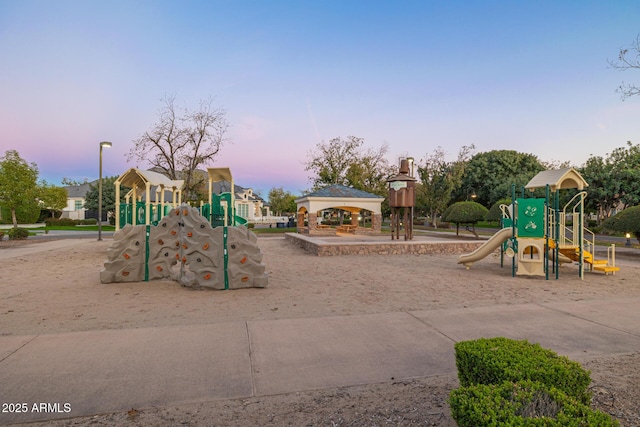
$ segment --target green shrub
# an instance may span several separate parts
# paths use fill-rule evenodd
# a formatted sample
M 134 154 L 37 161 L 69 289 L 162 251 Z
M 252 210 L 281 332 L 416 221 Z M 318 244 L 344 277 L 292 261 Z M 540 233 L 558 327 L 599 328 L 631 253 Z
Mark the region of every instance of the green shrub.
M 4 232 L 0 230 L 0 241 L 2 241 L 4 237 Z
M 532 344 L 525 340 L 520 341 L 499 337 L 490 339 L 484 338 L 472 341 L 459 342 L 455 346 L 456 363 L 460 384 L 464 387 L 477 384 L 499 384 L 505 381 L 517 382 L 523 380 L 531 380 L 555 387 L 585 404 L 590 402 L 591 395 L 588 388 L 591 381 L 590 372 L 583 369 L 579 363 L 573 361 L 550 350 L 542 348 L 539 344 Z
M 29 234 L 29 230 L 24 228 L 10 228 L 7 233 L 9 240 L 24 240 L 28 238 Z
M 78 223 L 74 220 L 69 218 L 49 218 L 45 220 L 46 227 L 47 226 L 74 226 Z
M 452 416 L 460 427 L 508 426 L 584 427 L 589 426 L 619 426 L 618 422 L 605 413 L 594 410 L 558 389 L 535 381 L 524 380 L 515 383 L 507 381 L 500 384 L 480 384 L 461 387 L 452 391 L 449 400 Z
M 85 219 L 76 221 L 76 224 L 81 225 L 96 225 L 97 223 L 97 219 L 95 218 L 89 218 Z
M 247 226 L 250 230 L 251 229 L 255 228 L 255 224 L 253 223 L 248 223 Z
M 479 221 L 483 220 L 488 212 L 487 208 L 480 204 L 472 201 L 464 201 L 455 203 L 446 209 L 442 216 L 443 221 L 459 224 L 469 223 L 476 223 Z
M 631 233 L 640 243 L 640 205 L 627 208 L 604 221 L 602 227 L 607 229 L 624 233 Z

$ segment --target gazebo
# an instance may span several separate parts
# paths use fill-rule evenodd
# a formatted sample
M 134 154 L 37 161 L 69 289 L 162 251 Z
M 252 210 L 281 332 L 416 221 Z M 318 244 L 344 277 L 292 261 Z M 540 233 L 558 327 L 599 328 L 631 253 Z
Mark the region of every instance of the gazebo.
M 115 181 L 115 208 L 116 212 L 115 223 L 116 230 L 127 224 L 143 224 L 148 225 L 157 221 L 164 216 L 173 208 L 180 205 L 184 180 L 172 180 L 160 173 L 148 170 L 144 171 L 135 168 L 131 168 L 119 176 Z M 132 188 L 125 196 L 126 204 L 120 204 L 120 194 L 121 186 Z M 165 194 L 168 190 L 171 194 L 170 201 L 166 201 Z M 152 198 L 152 187 L 155 187 L 155 191 Z M 144 195 L 144 201 L 141 200 Z
M 338 231 L 344 231 L 358 233 L 368 232 L 374 234 L 380 233 L 382 220 L 381 205 L 385 198 L 371 193 L 338 184 L 334 184 L 313 192 L 295 200 L 297 207 L 297 228 L 299 233 L 314 234 L 321 234 L 334 233 Z M 318 216 L 321 211 L 333 208 L 351 212 L 351 225 L 340 225 L 336 230 L 318 224 Z M 358 227 L 358 218 L 361 210 L 370 211 L 372 216 L 371 228 L 364 231 Z M 304 223 L 306 217 L 307 227 Z

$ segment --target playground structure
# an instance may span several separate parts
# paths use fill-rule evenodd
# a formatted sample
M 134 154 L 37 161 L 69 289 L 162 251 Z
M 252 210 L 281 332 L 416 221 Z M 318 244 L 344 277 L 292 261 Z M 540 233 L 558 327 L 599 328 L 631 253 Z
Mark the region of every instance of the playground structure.
M 559 279 L 559 267 L 561 263 L 577 262 L 580 279 L 583 278 L 585 269 L 613 274 L 620 269 L 615 266 L 615 245 L 609 246 L 606 260 L 595 259 L 595 235 L 584 226 L 584 202 L 587 194 L 583 189 L 589 185 L 573 167 L 564 169 L 541 171 L 523 189 L 521 198 L 516 198 L 515 187 L 512 188 L 512 205 L 501 205 L 503 215 L 502 224 L 503 228 L 473 252 L 460 256 L 458 263 L 463 265 L 468 269 L 477 261 L 487 256 L 500 247 L 501 266 L 504 254 L 512 258 L 512 275 L 544 276 L 549 279 L 549 273 L 555 273 L 555 278 Z M 560 211 L 560 193 L 561 189 L 574 189 L 579 190 Z M 539 188 L 545 188 L 545 198 L 526 198 L 524 189 L 532 191 Z
M 413 240 L 413 215 L 415 204 L 415 179 L 412 172 L 412 158 L 401 160 L 398 174 L 387 179 L 389 186 L 389 205 L 391 209 L 391 240 L 400 239 L 400 229 L 404 228 L 404 240 Z
M 254 287 L 266 287 L 268 280 L 255 234 L 246 228 L 246 220 L 236 216 L 233 207 L 233 194 L 225 193 L 218 195 L 210 193 L 209 204 L 204 204 L 198 209 L 184 204 L 174 207 L 163 216 L 159 214 L 165 212 L 164 199 L 158 208 L 150 208 L 150 184 L 146 184 L 147 199 L 143 208 L 145 223 L 136 225 L 136 220 L 142 217 L 139 202 L 130 205 L 132 222 L 117 230 L 112 244 L 107 251 L 108 258 L 100 275 L 101 283 L 145 281 L 168 278 L 176 280 L 184 286 L 198 288 L 231 289 Z M 229 168 L 209 169 L 209 190 L 216 179 L 225 179 L 233 182 Z M 134 183 L 142 174 L 130 170 L 123 174 L 121 182 Z M 136 186 L 132 190 L 135 201 Z
M 210 168 L 207 170 L 209 179 L 208 184 L 209 204 L 201 204 L 200 208 L 200 212 L 204 217 L 208 218 L 210 223 L 213 227 L 226 226 L 247 225 L 246 219 L 236 215 L 235 206 L 234 183 L 230 168 Z M 219 194 L 213 194 L 213 183 L 219 181 L 228 181 L 230 184 L 230 191 Z
M 118 177 L 114 182 L 115 190 L 115 223 L 116 231 L 128 224 L 135 225 L 141 224 L 145 225 L 156 224 L 173 209 L 181 204 L 183 180 L 172 180 L 157 172 L 151 171 L 143 171 L 136 168 L 130 168 Z M 125 203 L 120 203 L 121 186 L 130 188 L 125 197 Z M 168 198 L 166 192 L 171 192 Z
M 143 171 L 136 168 L 131 168 L 118 177 L 114 183 L 115 187 L 116 199 L 115 207 L 116 215 L 115 221 L 116 231 L 128 224 L 133 225 L 157 225 L 161 219 L 169 214 L 169 212 L 182 204 L 182 188 L 184 184 L 184 180 L 172 180 L 161 174 L 153 171 Z M 207 171 L 208 175 L 209 203 L 202 203 L 198 209 L 203 216 L 207 218 L 213 227 L 244 225 L 248 223 L 246 219 L 236 215 L 233 177 L 229 168 L 209 168 Z M 219 194 L 213 194 L 213 182 L 224 181 L 230 182 L 230 191 Z M 120 203 L 120 194 L 122 186 L 131 188 L 125 196 L 125 203 Z M 165 193 L 170 192 L 170 197 Z

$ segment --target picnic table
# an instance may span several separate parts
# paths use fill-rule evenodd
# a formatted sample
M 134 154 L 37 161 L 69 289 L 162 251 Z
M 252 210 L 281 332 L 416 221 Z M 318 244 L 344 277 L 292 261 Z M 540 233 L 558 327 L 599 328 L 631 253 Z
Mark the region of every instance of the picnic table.
M 355 233 L 355 232 L 358 227 L 357 225 L 342 225 L 337 228 L 337 232 L 350 233 Z

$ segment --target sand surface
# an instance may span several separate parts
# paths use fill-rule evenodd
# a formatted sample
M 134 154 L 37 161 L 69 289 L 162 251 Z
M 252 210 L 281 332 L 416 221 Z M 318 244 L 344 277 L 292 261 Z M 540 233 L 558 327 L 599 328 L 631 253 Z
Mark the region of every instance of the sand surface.
M 269 286 L 264 289 L 248 289 L 228 291 L 190 290 L 172 281 L 100 284 L 99 276 L 111 239 L 100 242 L 87 239 L 18 245 L 0 244 L 0 335 L 47 334 L 78 331 L 197 324 L 212 324 L 228 321 L 332 316 L 523 303 L 590 300 L 640 295 L 640 263 L 619 258 L 623 269 L 615 275 L 591 274 L 581 281 L 575 266 L 562 266 L 560 281 L 534 277 L 511 277 L 511 267 L 500 268 L 499 258 L 493 256 L 477 263 L 469 271 L 457 264 L 457 256 L 440 255 L 316 257 L 278 237 L 259 237 L 259 243 L 269 275 Z M 212 402 L 168 408 L 141 408 L 127 413 L 69 420 L 68 425 L 111 425 L 132 422 L 143 425 L 453 425 L 446 401 L 449 391 L 457 386 L 457 378 L 444 376 L 398 383 L 380 384 L 223 402 Z M 586 362 L 598 391 L 594 405 L 615 415 L 626 425 L 640 425 L 639 353 L 602 358 Z

